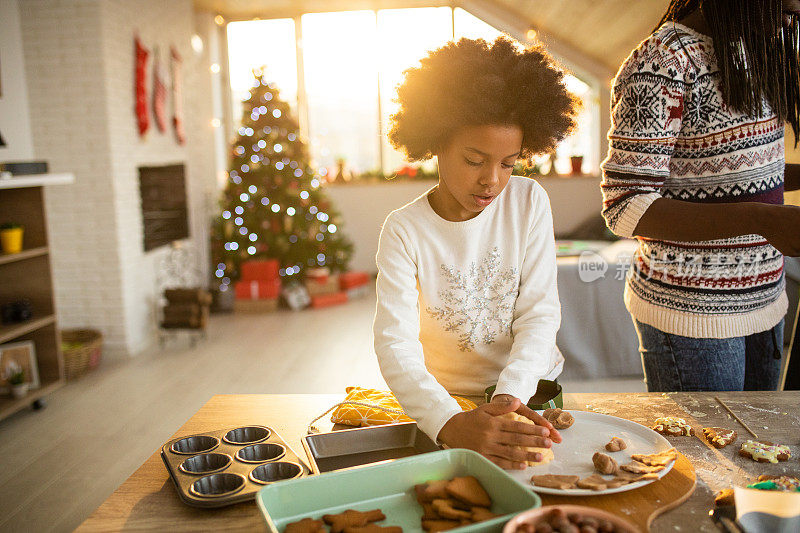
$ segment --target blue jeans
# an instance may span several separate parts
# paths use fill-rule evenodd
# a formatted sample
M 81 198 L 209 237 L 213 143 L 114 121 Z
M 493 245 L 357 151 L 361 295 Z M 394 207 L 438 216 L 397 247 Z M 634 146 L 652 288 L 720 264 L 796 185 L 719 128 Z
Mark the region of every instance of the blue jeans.
M 693 338 L 667 333 L 633 319 L 637 332 L 647 387 L 649 392 L 701 391 L 776 390 L 779 382 L 780 360 L 782 354 L 784 321 L 766 331 L 742 337 L 722 338 Z

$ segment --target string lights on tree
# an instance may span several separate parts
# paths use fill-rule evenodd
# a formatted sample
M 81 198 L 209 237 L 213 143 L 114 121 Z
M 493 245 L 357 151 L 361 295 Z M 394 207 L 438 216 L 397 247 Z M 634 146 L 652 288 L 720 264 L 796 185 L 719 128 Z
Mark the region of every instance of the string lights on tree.
M 214 275 L 221 290 L 227 290 L 228 286 L 239 277 L 239 264 L 248 260 L 274 258 L 280 262 L 280 275 L 286 278 L 302 279 L 307 268 L 328 267 L 333 272 L 345 271 L 352 253 L 352 244 L 341 232 L 341 217 L 321 187 L 323 179 L 311 167 L 306 141 L 300 137 L 298 125 L 288 104 L 280 99 L 278 90 L 273 83 L 268 82 L 260 70 L 254 70 L 254 80 L 249 97 L 243 104 L 243 118 L 230 152 L 231 164 L 218 216 L 213 225 L 212 246 L 215 268 Z

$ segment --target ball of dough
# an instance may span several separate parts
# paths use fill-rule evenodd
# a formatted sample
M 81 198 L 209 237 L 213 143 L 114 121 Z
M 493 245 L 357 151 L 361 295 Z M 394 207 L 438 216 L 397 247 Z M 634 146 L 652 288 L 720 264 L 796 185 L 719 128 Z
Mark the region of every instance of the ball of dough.
M 531 447 L 517 447 L 523 449 L 524 449 L 530 452 L 539 453 L 543 456 L 541 461 L 527 461 L 529 466 L 537 466 L 548 463 L 554 459 L 554 453 L 551 448 Z M 535 425 L 534 422 L 526 417 L 513 412 L 500 415 L 511 420 Z

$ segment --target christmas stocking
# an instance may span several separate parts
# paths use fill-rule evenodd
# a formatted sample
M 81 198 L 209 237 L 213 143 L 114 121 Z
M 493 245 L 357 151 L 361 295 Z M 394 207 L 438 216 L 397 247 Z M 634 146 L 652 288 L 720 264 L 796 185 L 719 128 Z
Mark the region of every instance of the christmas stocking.
M 155 50 L 153 82 L 153 110 L 157 127 L 160 132 L 164 132 L 167 126 L 166 109 L 165 110 L 166 100 L 166 95 L 167 91 L 161 66 L 159 53 L 157 47 Z
M 183 121 L 182 100 L 182 71 L 181 73 L 182 60 L 180 56 L 174 48 L 171 48 L 172 91 L 173 93 L 173 107 L 174 111 L 173 120 L 173 124 L 178 143 L 182 145 L 186 142 L 186 138 Z
M 137 35 L 135 38 L 135 110 L 139 134 L 143 137 L 149 127 L 149 120 L 147 100 L 146 79 L 146 66 L 149 53 L 143 46 Z

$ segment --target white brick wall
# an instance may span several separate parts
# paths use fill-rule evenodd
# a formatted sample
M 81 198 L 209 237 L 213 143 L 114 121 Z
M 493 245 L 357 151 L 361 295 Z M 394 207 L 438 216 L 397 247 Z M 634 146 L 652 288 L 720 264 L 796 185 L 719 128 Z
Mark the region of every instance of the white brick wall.
M 138 166 L 186 163 L 191 232 L 188 244 L 199 251 L 203 282 L 208 278 L 207 235 L 208 203 L 205 199 L 214 186 L 210 83 L 207 57 L 193 53 L 189 39 L 196 31 L 192 0 L 136 0 L 26 0 L 20 3 L 35 155 L 48 160 L 53 171 L 72 171 L 77 183 L 48 191 L 47 204 L 59 319 L 62 327 L 90 326 L 102 330 L 107 339 L 106 350 L 111 354 L 136 354 L 151 343 L 155 333 L 156 267 L 166 248 L 143 253 Z M 179 147 L 171 127 L 171 92 L 169 100 L 170 126 L 163 134 L 157 131 L 153 118 L 146 138 L 139 139 L 134 114 L 134 36 L 136 31 L 151 54 L 148 64 L 148 91 L 152 90 L 152 68 L 157 47 L 165 70 L 169 68 L 169 46 L 174 45 L 183 58 L 183 101 L 188 142 Z

